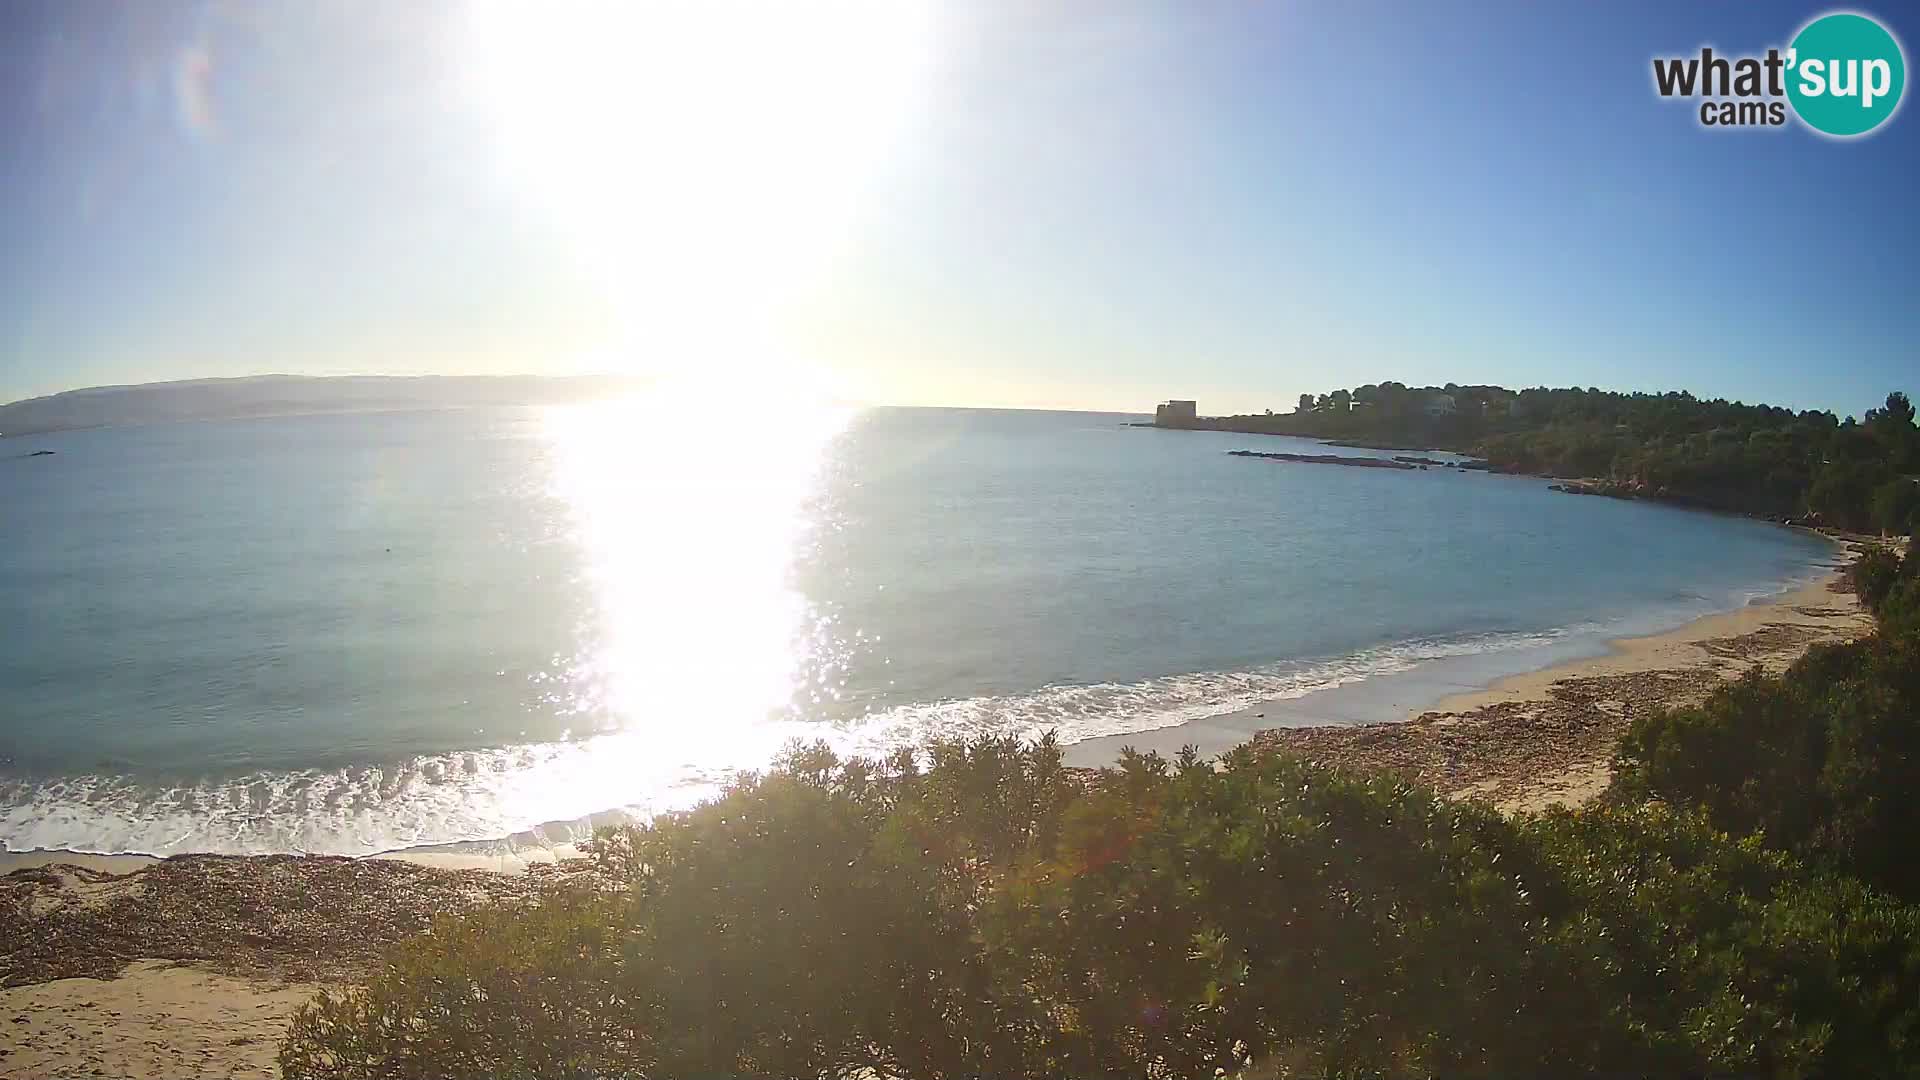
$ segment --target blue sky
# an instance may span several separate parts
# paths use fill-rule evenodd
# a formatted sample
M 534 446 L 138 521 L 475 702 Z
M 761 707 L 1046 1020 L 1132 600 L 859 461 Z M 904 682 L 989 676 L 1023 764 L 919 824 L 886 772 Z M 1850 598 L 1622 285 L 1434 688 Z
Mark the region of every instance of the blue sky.
M 636 5 L 528 8 L 513 16 L 467 4 L 82 4 L 21 0 L 0 8 L 0 401 L 92 384 L 268 372 L 555 373 L 608 370 L 711 381 L 729 392 L 802 387 L 873 402 L 1141 409 L 1166 396 L 1199 397 L 1204 412 L 1287 407 L 1298 393 L 1384 380 L 1666 389 L 1859 413 L 1897 386 L 1920 392 L 1919 115 L 1909 106 L 1872 137 L 1843 143 L 1788 128 L 1706 131 L 1691 104 L 1654 96 L 1651 57 L 1783 46 L 1821 4 L 945 4 L 903 20 L 834 1 L 804 25 L 755 17 L 775 9 L 743 3 L 701 23 Z M 1865 7 L 1911 43 L 1920 15 Z

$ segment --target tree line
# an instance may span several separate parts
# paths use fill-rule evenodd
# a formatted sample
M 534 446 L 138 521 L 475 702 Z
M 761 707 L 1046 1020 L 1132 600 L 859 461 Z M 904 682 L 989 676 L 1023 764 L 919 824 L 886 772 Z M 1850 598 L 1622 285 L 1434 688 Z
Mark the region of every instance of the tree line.
M 1588 388 L 1510 390 L 1500 386 L 1451 384 L 1414 388 L 1392 381 L 1300 397 L 1294 413 L 1208 418 L 1199 425 L 1224 430 L 1294 435 L 1397 447 L 1446 449 L 1482 457 L 1502 471 L 1604 480 L 1613 492 L 1780 519 L 1791 518 L 1853 531 L 1906 535 L 1920 525 L 1920 434 L 1911 400 L 1897 391 L 1859 420 L 1827 412 L 1695 398 L 1691 393 L 1621 393 Z

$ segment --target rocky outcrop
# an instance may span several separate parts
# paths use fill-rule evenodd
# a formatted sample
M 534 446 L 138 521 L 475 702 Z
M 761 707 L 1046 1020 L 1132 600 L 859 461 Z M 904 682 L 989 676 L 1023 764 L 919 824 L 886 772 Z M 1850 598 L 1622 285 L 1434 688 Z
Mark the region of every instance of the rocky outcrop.
M 1593 495 L 1624 499 L 1634 499 L 1646 494 L 1641 485 L 1609 479 L 1576 479 L 1548 485 L 1548 490 L 1579 495 Z
M 1476 459 L 1467 459 L 1448 461 L 1426 457 L 1415 456 L 1395 455 L 1393 460 L 1422 467 L 1452 468 L 1464 471 L 1487 471 L 1491 468 L 1488 461 Z
M 1310 455 L 1283 453 L 1269 453 L 1246 450 L 1227 451 L 1230 456 L 1257 458 L 1305 463 L 1329 464 L 1359 467 L 1412 470 L 1420 467 L 1415 465 L 1391 459 L 1336 455 Z

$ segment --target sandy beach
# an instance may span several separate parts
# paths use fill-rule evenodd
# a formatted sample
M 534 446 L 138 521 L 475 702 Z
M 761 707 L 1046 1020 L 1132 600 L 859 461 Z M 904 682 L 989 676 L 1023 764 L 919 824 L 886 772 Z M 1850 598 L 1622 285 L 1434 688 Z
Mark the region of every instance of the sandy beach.
M 481 849 L 371 858 L 181 856 L 169 859 L 48 852 L 0 856 L 0 1004 L 0 1077 L 105 1076 L 271 1076 L 278 1045 L 296 1007 L 323 986 L 349 984 L 373 973 L 384 948 L 425 928 L 434 914 L 527 901 L 559 852 Z M 1466 668 L 1438 665 L 1154 732 L 1087 741 L 1067 748 L 1070 764 L 1103 765 L 1125 745 L 1171 753 L 1190 743 L 1211 754 L 1244 742 L 1287 750 L 1329 763 L 1396 769 L 1457 797 L 1485 798 L 1510 811 L 1579 803 L 1605 790 L 1612 747 L 1631 717 L 1647 709 L 1695 700 L 1755 665 L 1777 670 L 1816 643 L 1849 639 L 1869 631 L 1872 622 L 1834 572 L 1780 596 L 1652 636 L 1614 641 L 1606 652 L 1476 686 Z
M 1110 764 L 1124 746 L 1171 756 L 1190 744 L 1204 756 L 1215 756 L 1241 744 L 1285 750 L 1328 764 L 1396 770 L 1453 797 L 1487 799 L 1506 811 L 1539 810 L 1555 804 L 1578 805 L 1606 789 L 1613 747 L 1633 716 L 1655 708 L 1691 703 L 1755 666 L 1779 671 L 1817 643 L 1849 640 L 1872 631 L 1872 618 L 1843 583 L 1841 567 L 1857 544 L 1842 540 L 1835 546 L 1835 564 L 1820 577 L 1761 602 L 1706 616 L 1663 633 L 1608 641 L 1602 655 L 1577 657 L 1488 680 L 1479 657 L 1446 658 L 1403 672 L 1254 706 L 1178 726 L 1135 734 L 1088 740 L 1066 748 L 1067 763 L 1087 768 Z
M 0 1077 L 106 1076 L 270 1076 L 279 1042 L 297 1006 L 324 986 L 357 983 L 372 974 L 391 945 L 426 930 L 435 915 L 527 902 L 538 892 L 543 874 L 426 866 L 411 860 L 279 856 L 241 857 L 190 855 L 135 864 L 81 865 L 90 859 L 68 855 L 14 870 L 0 880 Z
M 1774 601 L 1700 619 L 1667 633 L 1612 642 L 1608 654 L 1504 678 L 1487 687 L 1450 695 L 1407 722 L 1260 730 L 1250 741 L 1330 763 L 1399 770 L 1454 797 L 1488 799 L 1506 811 L 1536 811 L 1554 805 L 1577 805 L 1603 792 L 1609 782 L 1612 750 L 1633 717 L 1658 708 L 1691 703 L 1756 666 L 1768 671 L 1781 670 L 1815 644 L 1849 640 L 1872 631 L 1872 618 L 1840 584 L 1837 570 L 1830 578 L 1792 590 Z

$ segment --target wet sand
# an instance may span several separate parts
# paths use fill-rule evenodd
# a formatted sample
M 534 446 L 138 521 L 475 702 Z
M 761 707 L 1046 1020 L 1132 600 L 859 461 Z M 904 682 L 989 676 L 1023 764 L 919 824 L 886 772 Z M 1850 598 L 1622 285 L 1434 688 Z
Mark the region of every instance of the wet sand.
M 1108 765 L 1124 746 L 1171 755 L 1192 744 L 1204 757 L 1244 744 L 1294 752 L 1324 763 L 1397 770 L 1452 796 L 1486 798 L 1506 810 L 1537 810 L 1555 804 L 1576 805 L 1606 790 L 1613 747 L 1632 717 L 1652 709 L 1695 701 L 1754 666 L 1779 671 L 1816 643 L 1849 640 L 1872 631 L 1872 618 L 1840 584 L 1838 570 L 1771 600 L 1703 618 L 1665 633 L 1610 642 L 1605 655 L 1580 657 L 1483 684 L 1472 680 L 1474 658 L 1437 662 L 1412 671 L 1253 707 L 1168 729 L 1086 741 L 1067 748 L 1069 765 Z

